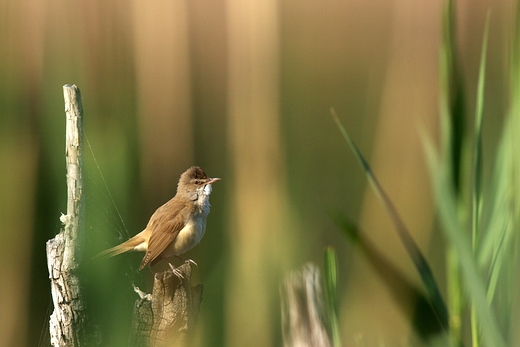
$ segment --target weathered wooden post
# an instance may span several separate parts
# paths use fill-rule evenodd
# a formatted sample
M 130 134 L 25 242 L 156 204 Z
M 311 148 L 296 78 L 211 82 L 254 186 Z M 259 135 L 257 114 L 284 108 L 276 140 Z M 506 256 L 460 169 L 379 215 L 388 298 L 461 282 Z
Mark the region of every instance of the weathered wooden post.
M 332 347 L 332 342 L 326 327 L 325 316 L 325 309 L 322 290 L 320 271 L 314 264 L 308 263 L 299 270 L 290 273 L 286 276 L 281 288 L 282 310 L 282 321 L 283 347 Z
M 188 344 L 195 328 L 202 299 L 203 284 L 191 287 L 191 277 L 192 269 L 189 261 L 175 269 L 181 273 L 184 278 L 180 279 L 170 270 L 155 274 L 152 294 L 144 294 L 138 288 L 134 288 L 141 298 L 135 302 L 130 347 L 143 347 L 184 346 Z
M 74 85 L 66 85 L 62 88 L 64 92 L 66 119 L 66 155 L 68 196 L 67 209 L 67 214 L 60 217 L 63 227 L 56 237 L 48 241 L 46 245 L 48 266 L 54 310 L 50 318 L 50 336 L 52 345 L 61 347 L 86 346 L 88 338 L 92 333 L 89 328 L 85 304 L 82 297 L 81 288 L 81 282 L 78 276 L 78 268 L 80 257 L 78 250 L 78 242 L 83 236 L 84 199 L 83 194 L 83 119 L 83 113 L 79 88 Z

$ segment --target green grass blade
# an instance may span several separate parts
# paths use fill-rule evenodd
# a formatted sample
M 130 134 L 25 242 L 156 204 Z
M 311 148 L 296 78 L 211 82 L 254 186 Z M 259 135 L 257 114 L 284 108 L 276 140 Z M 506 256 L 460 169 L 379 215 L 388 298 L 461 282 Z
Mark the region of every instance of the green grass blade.
M 407 279 L 405 275 L 397 268 L 373 245 L 369 239 L 365 237 L 352 222 L 340 215 L 338 215 L 334 218 L 336 223 L 347 237 L 359 248 L 388 290 L 397 305 L 409 319 L 416 333 L 425 341 L 429 343 L 442 336 L 442 333 L 446 333 L 446 322 L 439 319 L 431 300 L 427 297 Z M 409 307 L 410 303 L 415 301 L 415 309 L 412 316 L 410 314 Z
M 498 325 L 495 314 L 489 305 L 486 296 L 486 286 L 480 276 L 477 264 L 473 256 L 471 241 L 466 234 L 457 214 L 457 198 L 452 186 L 450 172 L 445 162 L 440 161 L 431 143 L 427 143 L 426 150 L 433 178 L 434 190 L 436 197 L 437 206 L 445 235 L 456 252 L 464 281 L 464 286 L 469 296 L 470 303 L 474 309 L 480 323 L 481 335 L 486 346 L 503 347 L 507 346 Z
M 341 343 L 339 325 L 336 309 L 337 274 L 337 257 L 334 248 L 329 246 L 325 249 L 324 256 L 324 281 L 326 305 L 327 309 L 326 310 L 331 331 L 333 346 L 336 347 L 340 347 Z
M 501 139 L 497 151 L 487 206 L 483 226 L 482 240 L 479 249 L 479 265 L 488 271 L 488 285 L 487 296 L 488 302 L 492 302 L 496 297 L 501 299 L 495 302 L 497 310 L 502 318 L 503 326 L 508 327 L 511 319 L 512 305 L 515 289 L 514 282 L 511 275 L 517 272 L 514 259 L 516 255 L 514 247 L 517 243 L 518 233 L 517 228 L 519 209 L 517 198 L 520 194 L 518 182 L 518 174 L 520 166 L 520 140 L 517 135 L 520 128 L 520 97 L 512 94 L 509 115 L 504 124 Z M 520 91 L 519 61 L 512 61 L 511 91 Z
M 455 30 L 456 23 L 455 18 L 455 1 L 445 0 L 442 16 L 442 39 L 439 58 L 440 80 L 440 98 L 442 138 L 443 149 L 447 151 L 446 155 L 450 163 L 450 171 L 452 182 L 458 197 L 461 195 L 461 173 L 463 165 L 463 155 L 462 157 L 466 134 L 466 125 L 465 116 L 466 112 L 465 101 L 464 84 L 459 66 L 459 60 L 457 54 L 457 48 Z
M 455 29 L 456 25 L 455 6 L 454 1 L 444 0 L 441 23 L 442 35 L 439 57 L 439 81 L 440 85 L 439 96 L 441 135 L 441 146 L 446 163 L 449 167 L 450 177 L 458 199 L 464 196 L 461 185 L 462 157 L 465 135 L 465 118 L 464 85 L 458 63 Z M 461 284 L 459 266 L 454 250 L 449 247 L 446 252 L 447 294 L 450 316 L 450 337 L 453 345 L 461 344 L 462 336 L 462 327 L 461 320 L 463 315 L 464 295 L 461 289 Z
M 448 311 L 430 267 L 425 258 L 408 231 L 404 223 L 400 217 L 395 207 L 377 179 L 372 172 L 370 167 L 348 133 L 343 126 L 333 109 L 330 110 L 341 132 L 363 168 L 368 179 L 377 194 L 388 212 L 402 242 L 422 280 L 424 286 L 428 294 L 428 298 L 438 319 L 448 331 Z
M 481 52 L 481 59 L 479 69 L 479 74 L 477 88 L 475 124 L 475 143 L 473 157 L 473 178 L 472 201 L 472 243 L 474 251 L 477 248 L 479 237 L 481 198 L 482 160 L 482 120 L 484 100 L 484 92 L 486 68 L 489 24 L 489 11 L 486 21 Z
M 480 222 L 481 198 L 482 162 L 482 120 L 484 100 L 484 92 L 486 69 L 489 23 L 489 11 L 485 26 L 481 51 L 481 58 L 478 77 L 476 103 L 474 137 L 475 139 L 473 155 L 473 174 L 472 197 L 472 247 L 475 253 L 479 244 L 480 234 Z M 478 316 L 472 306 L 471 319 L 472 343 L 475 347 L 480 346 L 479 323 Z

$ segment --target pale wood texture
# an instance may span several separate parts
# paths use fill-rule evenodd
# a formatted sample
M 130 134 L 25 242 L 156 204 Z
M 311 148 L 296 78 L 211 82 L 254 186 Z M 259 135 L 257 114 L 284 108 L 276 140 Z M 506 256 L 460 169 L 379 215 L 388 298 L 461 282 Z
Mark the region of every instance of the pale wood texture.
M 136 347 L 144 347 L 183 346 L 188 345 L 196 324 L 202 299 L 203 285 L 191 286 L 191 263 L 187 262 L 176 269 L 181 273 L 184 278 L 180 279 L 171 271 L 160 272 L 155 274 L 152 294 L 145 295 L 139 291 L 141 298 L 135 302 L 131 340 L 130 345 Z
M 64 226 L 56 237 L 48 241 L 46 245 L 48 266 L 54 310 L 50 317 L 50 337 L 52 346 L 86 346 L 87 337 L 92 334 L 87 333 L 88 325 L 85 310 L 85 305 L 82 299 L 80 281 L 77 275 L 79 259 L 77 240 L 81 235 L 84 210 L 82 167 L 83 133 L 82 120 L 83 114 L 80 91 L 75 85 L 65 85 L 63 89 L 64 93 L 66 117 L 66 156 L 68 197 L 67 214 L 59 217 Z
M 310 263 L 303 266 L 300 270 L 289 273 L 286 277 L 281 290 L 282 306 L 282 321 L 283 347 L 328 347 L 332 346 L 331 340 L 326 329 L 323 294 L 321 284 L 321 278 L 319 269 L 314 265 Z

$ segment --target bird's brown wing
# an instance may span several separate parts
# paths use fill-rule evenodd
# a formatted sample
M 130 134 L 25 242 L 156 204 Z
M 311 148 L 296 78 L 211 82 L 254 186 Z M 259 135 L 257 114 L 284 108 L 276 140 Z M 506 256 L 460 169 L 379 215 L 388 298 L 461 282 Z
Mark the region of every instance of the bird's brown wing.
M 174 241 L 177 236 L 186 224 L 188 209 L 184 203 L 176 201 L 173 199 L 158 209 L 151 218 L 146 228 L 151 230 L 151 234 L 146 253 L 141 264 L 140 269 L 144 268 L 149 263 L 156 259 L 167 247 L 170 243 Z M 177 213 L 172 212 L 177 210 Z

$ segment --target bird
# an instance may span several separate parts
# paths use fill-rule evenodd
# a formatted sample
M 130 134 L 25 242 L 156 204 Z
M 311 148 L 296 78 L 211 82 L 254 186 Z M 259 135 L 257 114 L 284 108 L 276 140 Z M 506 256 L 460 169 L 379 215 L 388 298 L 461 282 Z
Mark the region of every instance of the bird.
M 99 253 L 95 258 L 108 258 L 125 252 L 136 251 L 145 252 L 139 270 L 148 265 L 151 267 L 163 260 L 174 256 L 178 257 L 198 244 L 204 235 L 206 227 L 206 219 L 210 211 L 209 195 L 212 191 L 212 184 L 222 179 L 219 178 L 209 178 L 199 166 L 191 166 L 180 177 L 177 187 L 176 195 L 170 200 L 156 210 L 151 217 L 145 229 L 133 237 L 123 243 Z M 181 274 L 168 262 L 173 272 L 179 276 Z

